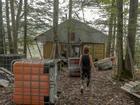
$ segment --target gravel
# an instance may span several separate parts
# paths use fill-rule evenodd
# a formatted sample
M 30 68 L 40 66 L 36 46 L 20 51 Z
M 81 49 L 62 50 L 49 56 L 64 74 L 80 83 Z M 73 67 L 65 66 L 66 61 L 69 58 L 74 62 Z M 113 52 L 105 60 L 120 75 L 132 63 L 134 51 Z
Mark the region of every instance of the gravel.
M 68 72 L 68 71 L 65 67 L 64 71 L 62 71 L 60 75 L 60 79 L 58 83 L 58 89 L 61 93 L 60 92 L 59 98 L 56 104 L 57 105 L 140 105 L 140 100 L 132 96 L 127 93 L 126 93 L 122 90 L 119 88 L 124 84 L 121 82 L 114 81 L 111 77 L 112 75 L 112 70 L 104 71 L 93 71 L 92 74 L 90 86 L 89 90 L 84 90 L 84 92 L 82 95 L 80 92 L 80 78 L 78 77 L 69 77 Z

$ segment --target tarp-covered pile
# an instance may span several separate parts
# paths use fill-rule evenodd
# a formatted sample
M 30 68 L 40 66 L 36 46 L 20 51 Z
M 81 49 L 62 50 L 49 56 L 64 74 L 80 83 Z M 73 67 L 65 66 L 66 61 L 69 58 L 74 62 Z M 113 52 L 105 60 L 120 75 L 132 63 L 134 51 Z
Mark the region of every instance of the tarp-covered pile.
M 10 72 L 7 70 L 3 68 L 0 68 L 0 105 L 12 105 L 12 97 L 13 89 L 14 75 Z
M 96 67 L 98 67 L 99 70 L 105 70 L 112 69 L 112 63 L 111 58 L 107 58 L 97 61 L 94 63 Z

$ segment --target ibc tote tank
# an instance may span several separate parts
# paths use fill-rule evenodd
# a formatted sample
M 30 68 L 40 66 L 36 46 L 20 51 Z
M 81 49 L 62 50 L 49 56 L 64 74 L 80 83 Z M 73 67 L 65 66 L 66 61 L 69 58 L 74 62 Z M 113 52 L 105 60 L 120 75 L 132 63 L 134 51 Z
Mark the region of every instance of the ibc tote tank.
M 14 62 L 13 67 L 13 71 L 15 78 L 14 85 L 14 89 L 13 100 L 15 104 L 20 105 L 27 105 L 25 104 L 32 105 L 49 105 L 55 103 L 55 102 L 57 95 L 57 81 L 56 83 L 57 75 L 57 61 L 55 60 L 18 60 Z

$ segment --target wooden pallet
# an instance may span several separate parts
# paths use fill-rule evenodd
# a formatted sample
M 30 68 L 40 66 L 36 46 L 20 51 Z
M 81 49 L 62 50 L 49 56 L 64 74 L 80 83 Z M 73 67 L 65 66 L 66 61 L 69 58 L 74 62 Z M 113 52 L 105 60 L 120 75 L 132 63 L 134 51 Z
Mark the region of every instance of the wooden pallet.
M 138 98 L 140 98 L 140 94 L 136 93 L 139 92 L 140 92 L 140 87 L 139 89 L 140 85 L 140 81 L 130 81 L 129 83 L 125 83 L 125 85 L 120 88 L 127 92 L 137 97 Z

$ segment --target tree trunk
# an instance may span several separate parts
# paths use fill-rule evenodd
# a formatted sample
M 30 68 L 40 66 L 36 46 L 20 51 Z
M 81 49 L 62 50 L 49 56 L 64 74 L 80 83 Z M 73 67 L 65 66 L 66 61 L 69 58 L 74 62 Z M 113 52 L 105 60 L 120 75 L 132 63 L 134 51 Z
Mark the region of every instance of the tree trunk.
M 113 22 L 114 16 L 114 12 L 112 8 L 114 8 L 114 6 L 115 0 L 112 0 L 111 12 L 109 20 L 109 32 L 107 45 L 106 56 L 109 57 L 111 56 L 111 46 L 113 31 L 112 33 L 113 27 Z
M 112 49 L 113 53 L 112 56 L 116 55 L 114 53 L 116 48 L 115 44 L 116 46 L 116 16 L 114 16 L 114 22 L 113 20 L 114 27 L 113 25 L 113 30 L 112 43 Z
M 3 41 L 4 37 L 3 28 L 3 20 L 2 11 L 3 13 L 2 8 L 2 0 L 0 0 L 0 54 L 4 54 L 4 47 L 3 43 L 4 45 Z
M 9 0 L 5 0 L 6 4 L 6 20 L 7 26 L 8 40 L 9 52 L 12 53 L 14 53 L 13 41 L 11 35 L 11 30 L 9 16 Z
M 119 80 L 121 78 L 123 70 L 123 0 L 119 0 L 115 1 L 117 2 L 117 11 L 118 9 L 117 18 L 117 23 L 118 21 L 117 28 L 117 55 L 118 59 L 117 57 L 118 69 L 118 75 L 117 73 Z
M 24 0 L 24 54 L 27 58 L 27 5 L 28 1 L 26 0 Z
M 69 0 L 69 19 L 73 18 L 72 17 L 72 0 Z
M 71 55 L 71 33 L 72 29 L 71 31 L 71 26 L 72 12 L 72 0 L 69 0 L 69 17 L 68 30 L 68 57 L 72 56 Z
M 18 6 L 17 10 L 18 8 L 17 13 L 15 22 L 17 23 L 15 23 L 16 29 L 15 34 L 17 42 L 18 41 L 17 37 L 18 39 L 18 33 L 20 20 L 21 11 L 22 11 L 23 0 L 20 0 Z M 16 43 L 17 48 L 18 50 L 18 43 Z M 17 52 L 18 52 L 18 51 L 17 50 Z
M 59 0 L 54 0 L 54 4 L 53 15 L 53 27 L 54 39 L 55 45 L 56 43 L 55 50 L 55 56 L 53 57 L 58 58 L 59 54 L 58 49 L 58 14 L 59 4 Z
M 129 16 L 128 31 L 127 42 L 127 46 L 126 50 L 127 48 L 126 53 L 125 64 L 125 68 L 128 72 L 129 70 L 132 76 L 132 70 L 133 66 L 132 68 L 133 64 L 132 66 L 130 59 L 131 61 L 130 57 L 132 56 L 132 60 L 134 61 L 135 47 L 135 42 L 136 34 L 137 20 L 138 5 L 138 0 L 130 0 L 130 3 Z M 130 50 L 130 54 L 128 51 L 128 47 Z M 133 55 L 130 55 L 131 54 Z
M 3 27 L 3 46 L 4 54 L 7 54 L 7 48 L 6 43 L 5 30 L 4 25 Z
M 12 26 L 12 33 L 13 41 L 14 49 L 14 53 L 17 53 L 17 41 L 16 30 L 17 32 L 16 28 L 15 15 L 14 2 L 14 0 L 10 0 L 10 4 L 11 12 Z

